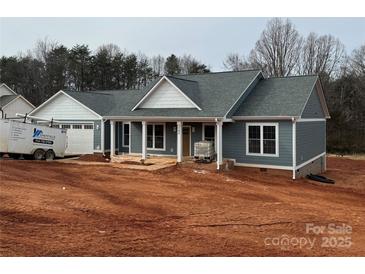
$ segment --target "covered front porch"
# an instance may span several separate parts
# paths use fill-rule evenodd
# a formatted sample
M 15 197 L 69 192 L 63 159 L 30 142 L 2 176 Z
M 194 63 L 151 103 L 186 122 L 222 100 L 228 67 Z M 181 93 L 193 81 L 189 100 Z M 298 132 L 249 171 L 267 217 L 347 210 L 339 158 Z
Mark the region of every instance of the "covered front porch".
M 115 148 L 110 150 L 111 158 L 117 154 L 126 154 L 140 157 L 141 160 L 146 161 L 149 157 L 158 156 L 173 157 L 177 163 L 192 159 L 194 155 L 194 143 L 204 140 L 213 142 L 216 154 L 216 166 L 219 171 L 223 163 L 222 142 L 222 131 L 223 121 L 218 119 L 194 120 L 183 120 L 173 121 L 170 119 L 143 119 L 139 120 L 121 119 L 110 119 L 110 148 Z M 116 147 L 116 137 L 118 144 Z

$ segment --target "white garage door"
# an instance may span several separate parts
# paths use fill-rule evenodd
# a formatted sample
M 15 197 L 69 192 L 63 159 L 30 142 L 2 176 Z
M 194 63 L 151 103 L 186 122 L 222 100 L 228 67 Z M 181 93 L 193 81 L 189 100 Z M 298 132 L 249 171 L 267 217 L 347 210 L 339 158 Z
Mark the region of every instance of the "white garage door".
M 94 153 L 93 152 L 94 135 L 93 130 L 93 124 L 62 124 L 61 127 L 67 129 L 67 148 L 65 154 L 67 155 L 90 154 Z

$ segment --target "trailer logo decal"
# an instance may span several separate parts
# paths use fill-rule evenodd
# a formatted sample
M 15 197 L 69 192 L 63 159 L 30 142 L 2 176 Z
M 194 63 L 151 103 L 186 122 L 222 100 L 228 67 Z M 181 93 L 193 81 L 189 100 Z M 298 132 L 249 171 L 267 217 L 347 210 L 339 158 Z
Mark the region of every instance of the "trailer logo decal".
M 33 139 L 35 137 L 42 137 L 43 133 L 43 131 L 39 129 L 35 128 L 34 127 L 33 136 L 32 135 Z
M 40 129 L 34 128 L 33 130 L 33 134 L 32 139 L 33 137 L 33 143 L 41 144 L 46 145 L 53 145 L 54 143 L 55 137 L 54 135 L 50 135 L 44 134 L 42 130 Z

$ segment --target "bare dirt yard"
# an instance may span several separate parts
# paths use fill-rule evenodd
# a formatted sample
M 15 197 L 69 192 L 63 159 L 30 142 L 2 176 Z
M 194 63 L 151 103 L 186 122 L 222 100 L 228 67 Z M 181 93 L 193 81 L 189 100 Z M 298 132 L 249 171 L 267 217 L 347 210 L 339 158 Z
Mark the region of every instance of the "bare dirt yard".
M 202 164 L 189 164 L 156 172 L 130 170 L 102 165 L 83 165 L 49 162 L 0 160 L 0 255 L 5 256 L 365 256 L 365 160 L 357 160 L 329 157 L 327 176 L 336 180 L 336 185 L 325 185 L 304 179 L 295 181 L 290 180 L 290 173 L 270 170 L 265 172 L 256 169 L 238 168 L 228 172 L 218 173 Z

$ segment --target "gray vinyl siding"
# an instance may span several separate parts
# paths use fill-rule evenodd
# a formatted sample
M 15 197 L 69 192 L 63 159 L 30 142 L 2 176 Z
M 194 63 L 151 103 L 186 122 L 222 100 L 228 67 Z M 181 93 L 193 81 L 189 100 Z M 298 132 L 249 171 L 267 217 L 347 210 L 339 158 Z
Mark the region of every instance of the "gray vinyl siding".
M 307 104 L 306 104 L 302 114 L 302 118 L 323 118 L 325 117 L 316 88 L 314 88 L 308 100 Z
M 297 142 L 296 147 L 297 147 L 296 160 L 296 165 L 300 165 L 301 163 L 305 162 L 314 157 L 326 151 L 326 121 L 317 121 L 315 122 L 298 122 L 296 126 L 296 138 Z
M 104 123 L 104 149 L 106 150 L 110 150 L 110 122 L 109 120 Z
M 176 155 L 177 153 L 177 142 L 176 123 L 166 123 L 166 127 L 165 128 L 166 132 L 165 137 L 166 135 L 165 146 L 165 150 L 148 150 L 147 148 L 147 153 L 150 154 L 159 154 Z M 174 129 L 175 127 L 175 131 L 174 133 Z
M 202 123 L 184 123 L 184 125 L 190 125 L 191 127 L 191 156 L 195 155 L 194 154 L 194 143 L 202 140 Z
M 177 146 L 176 141 L 177 143 L 176 130 L 176 123 L 166 123 L 166 127 L 165 128 L 166 132 L 165 137 L 166 135 L 165 146 L 165 150 L 151 150 L 147 149 L 147 153 L 150 154 L 172 155 L 176 155 Z M 142 123 L 140 122 L 131 122 L 131 153 L 141 153 L 142 151 Z M 175 133 L 174 130 L 174 126 L 175 128 Z
M 101 120 L 95 120 L 94 123 L 94 150 L 101 150 Z
M 252 156 L 246 155 L 246 122 L 241 121 L 237 121 L 233 123 L 224 123 L 223 128 L 223 157 L 230 159 L 235 159 L 237 163 L 256 164 L 268 165 L 287 166 L 292 166 L 292 125 L 291 121 L 279 121 L 279 157 L 263 156 Z M 254 121 L 259 123 L 259 121 Z
M 147 149 L 147 153 L 150 154 L 173 155 L 177 155 L 177 138 L 176 127 L 177 127 L 176 123 L 166 123 L 166 150 L 151 150 Z M 139 122 L 131 122 L 131 153 L 142 153 L 142 124 Z M 194 143 L 202 140 L 202 123 L 185 123 L 182 125 L 189 125 L 191 128 L 191 154 L 193 157 L 194 149 Z
M 106 150 L 110 150 L 110 122 L 109 120 L 104 123 L 104 149 Z M 115 148 L 118 148 L 118 133 L 119 123 L 115 123 Z
M 124 147 L 123 144 L 123 137 L 124 129 L 123 122 L 119 122 L 119 128 L 118 130 L 119 134 L 118 138 L 119 150 L 117 151 L 122 152 L 128 153 L 129 151 L 129 147 Z
M 131 122 L 131 130 L 130 128 L 131 134 L 131 144 L 130 142 L 131 149 L 131 153 L 142 153 L 142 126 L 141 122 Z

